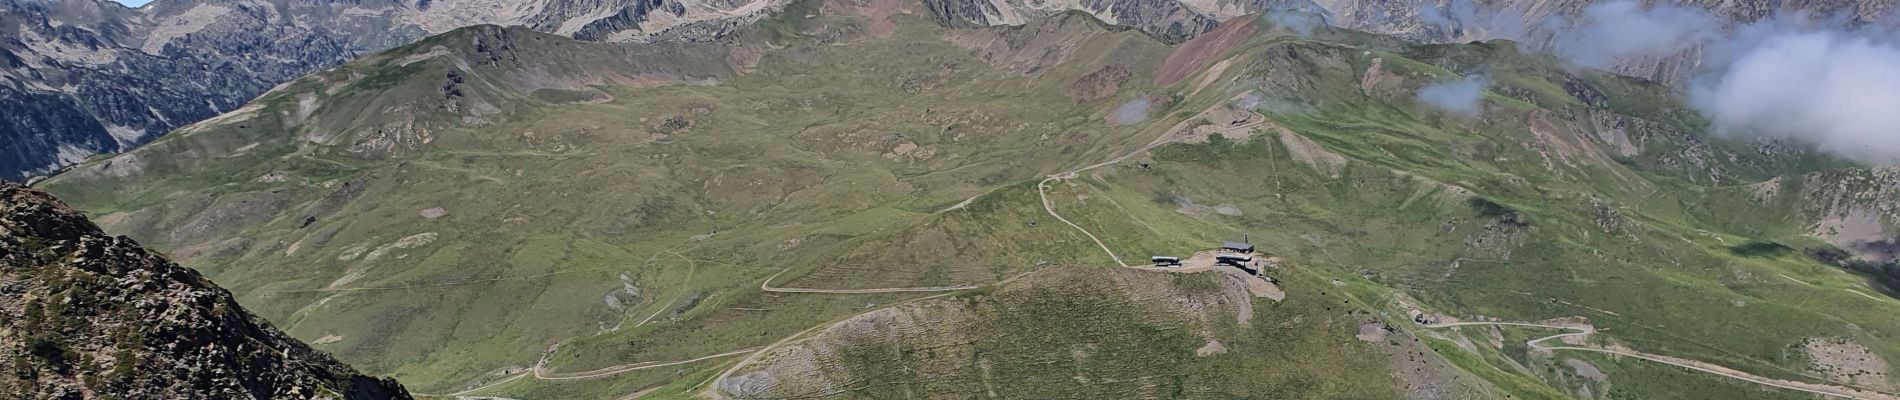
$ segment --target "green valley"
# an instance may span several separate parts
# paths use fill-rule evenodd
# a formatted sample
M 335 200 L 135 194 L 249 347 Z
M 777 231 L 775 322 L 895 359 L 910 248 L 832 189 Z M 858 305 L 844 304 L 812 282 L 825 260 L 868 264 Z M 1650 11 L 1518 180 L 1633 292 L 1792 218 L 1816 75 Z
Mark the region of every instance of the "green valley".
M 1808 256 L 1825 250 L 1872 257 L 1835 238 L 1891 238 L 1894 175 L 1791 143 L 1716 137 L 1676 91 L 1659 83 L 1574 67 L 1503 41 L 1426 45 L 1351 30 L 1323 29 L 1304 36 L 1259 15 L 1239 17 L 1186 42 L 1172 43 L 1074 11 L 1012 27 L 942 26 L 925 4 L 885 0 L 805 0 L 714 41 L 600 44 L 517 28 L 478 26 L 446 32 L 283 85 L 234 112 L 183 128 L 131 152 L 91 160 L 35 186 L 62 197 L 112 234 L 126 235 L 208 275 L 276 327 L 370 374 L 392 376 L 420 395 L 525 398 L 1686 398 L 1895 398 L 1900 390 L 1888 360 L 1900 360 L 1900 300 L 1855 272 Z M 1240 239 L 1258 247 L 1270 283 L 1231 268 L 1149 268 L 1148 256 L 1189 256 Z M 1490 78 L 1474 116 L 1441 109 L 1417 99 L 1422 88 L 1479 74 Z

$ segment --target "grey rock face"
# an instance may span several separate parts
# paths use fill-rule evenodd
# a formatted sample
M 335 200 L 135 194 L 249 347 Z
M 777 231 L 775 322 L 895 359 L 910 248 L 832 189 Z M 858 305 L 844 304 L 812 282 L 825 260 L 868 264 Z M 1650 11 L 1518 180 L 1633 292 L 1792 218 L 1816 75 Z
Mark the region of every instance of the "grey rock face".
M 157 18 L 111 4 L 71 1 L 48 2 L 0 0 L 0 27 L 13 35 L 0 43 L 4 67 L 0 72 L 0 107 L 10 111 L 0 119 L 0 177 L 17 178 L 30 173 L 45 172 L 95 154 L 121 151 L 182 125 L 201 120 L 235 108 L 275 84 L 351 58 L 355 53 L 330 32 L 291 25 L 269 10 L 252 7 L 225 7 L 216 15 L 189 22 Z
M 527 26 L 537 30 L 599 41 L 641 41 L 714 35 L 777 9 L 785 0 L 683 2 L 676 0 L 414 0 L 410 1 L 222 0 L 162 0 L 135 10 L 104 0 L 0 0 L 0 53 L 0 121 L 0 178 L 16 179 L 51 172 L 95 154 L 119 152 L 175 129 L 234 109 L 280 83 L 367 54 L 461 27 L 486 24 Z
M 942 23 L 953 25 L 1017 25 L 1026 19 L 1079 10 L 1111 23 L 1142 30 L 1168 41 L 1183 41 L 1211 29 L 1221 21 L 1253 13 L 1288 13 L 1309 15 L 1332 26 L 1401 37 L 1415 42 L 1448 43 L 1495 39 L 1513 39 L 1534 50 L 1552 50 L 1559 44 L 1553 42 L 1568 21 L 1576 21 L 1590 5 L 1617 0 L 1424 0 L 1402 1 L 1360 0 L 923 0 Z M 1755 22 L 1781 15 L 1805 15 L 1834 17 L 1848 28 L 1869 24 L 1900 25 L 1892 15 L 1893 0 L 1810 0 L 1783 2 L 1699 0 L 1661 2 L 1640 2 L 1702 10 L 1726 27 Z M 1690 49 L 1677 54 L 1615 60 L 1601 67 L 1623 74 L 1671 83 L 1682 80 L 1694 69 L 1703 49 Z M 1269 17 L 1277 23 L 1285 20 Z
M 1380 2 L 1360 0 L 1315 0 L 1325 9 L 1328 20 L 1335 26 L 1371 32 L 1395 35 L 1409 40 L 1432 43 L 1449 43 L 1496 39 L 1513 39 L 1532 51 L 1560 51 L 1562 31 L 1577 28 L 1569 24 L 1582 18 L 1587 7 L 1619 0 L 1427 0 L 1408 2 Z M 1873 25 L 1900 29 L 1900 20 L 1893 18 L 1893 0 L 1806 0 L 1779 2 L 1757 1 L 1677 0 L 1673 1 L 1635 1 L 1650 8 L 1668 7 L 1704 13 L 1713 19 L 1707 30 L 1726 30 L 1783 16 L 1801 16 L 1819 18 L 1818 23 L 1834 29 L 1853 29 Z M 1708 49 L 1692 46 L 1674 53 L 1615 59 L 1590 66 L 1609 70 L 1620 74 L 1672 84 L 1683 84 L 1697 68 Z
M 511 25 L 593 41 L 709 40 L 777 10 L 792 0 L 388 0 L 165 0 L 134 10 L 103 0 L 0 0 L 0 93 L 0 166 L 0 177 L 17 179 L 56 170 L 95 154 L 123 151 L 176 128 L 234 109 L 277 84 L 363 55 L 462 27 L 482 24 Z M 940 23 L 953 26 L 1015 25 L 1062 12 L 1086 12 L 1108 23 L 1139 29 L 1167 41 L 1184 41 L 1209 30 L 1222 21 L 1254 13 L 1293 10 L 1318 16 L 1331 25 L 1430 42 L 1457 42 L 1497 38 L 1517 39 L 1535 48 L 1550 48 L 1553 31 L 1545 21 L 1576 18 L 1592 0 L 921 0 Z M 1677 5 L 1700 8 L 1732 23 L 1750 22 L 1791 11 L 1844 16 L 1854 24 L 1888 21 L 1893 0 L 1804 0 L 1778 3 L 1686 0 Z M 1618 72 L 1668 82 L 1687 75 L 1699 49 L 1672 56 L 1617 61 L 1608 67 Z
M 107 236 L 83 217 L 45 193 L 0 180 L 0 328 L 0 353 L 9 355 L 0 378 L 0 397 L 25 399 L 148 398 L 209 399 L 406 399 L 411 397 L 397 382 L 363 375 L 279 331 L 241 308 L 229 293 L 188 268 L 181 267 L 123 237 Z

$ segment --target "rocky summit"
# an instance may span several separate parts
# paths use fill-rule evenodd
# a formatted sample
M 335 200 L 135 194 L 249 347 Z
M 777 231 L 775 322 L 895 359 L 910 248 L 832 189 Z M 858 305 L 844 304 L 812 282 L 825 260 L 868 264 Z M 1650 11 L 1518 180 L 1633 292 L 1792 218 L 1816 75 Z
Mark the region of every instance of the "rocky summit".
M 0 377 L 0 397 L 20 399 L 371 399 L 408 399 L 410 394 L 395 381 L 366 376 L 275 329 L 237 304 L 230 294 L 191 269 L 180 266 L 126 238 L 106 235 L 87 219 L 46 193 L 0 180 L 0 354 L 4 354 Z

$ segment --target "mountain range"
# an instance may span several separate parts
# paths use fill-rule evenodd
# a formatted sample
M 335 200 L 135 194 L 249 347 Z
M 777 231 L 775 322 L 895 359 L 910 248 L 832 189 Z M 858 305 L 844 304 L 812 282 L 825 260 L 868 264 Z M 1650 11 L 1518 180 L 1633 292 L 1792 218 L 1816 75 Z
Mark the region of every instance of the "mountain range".
M 307 382 L 358 382 L 346 366 L 394 378 L 419 395 L 524 398 L 1682 398 L 1897 398 L 1891 360 L 1900 360 L 1900 262 L 1895 262 L 1900 174 L 1805 137 L 1735 134 L 1683 84 L 1700 73 L 1665 68 L 1714 47 L 1655 47 L 1635 59 L 1615 51 L 1587 66 L 1566 47 L 1606 3 L 1463 4 L 975 3 L 881 0 L 803 0 L 700 15 L 704 3 L 642 5 L 646 23 L 447 26 L 402 43 L 334 41 L 359 56 L 273 86 L 242 105 L 112 155 L 91 157 L 34 184 L 79 209 L 123 247 L 142 244 L 228 288 L 231 302 L 336 362 Z M 527 5 L 510 13 L 434 3 L 329 10 L 399 10 L 386 15 L 470 15 L 523 21 L 561 7 Z M 1713 25 L 1739 30 L 1776 20 L 1779 10 L 1712 2 Z M 1844 26 L 1879 26 L 1881 6 L 1824 2 L 1785 7 L 1854 11 Z M 15 358 L 40 372 L 61 365 L 44 358 Z M 34 332 L 10 317 L 0 332 Z M 85 379 L 23 378 L 35 386 Z
M 282 82 L 368 54 L 456 28 L 479 24 L 515 25 L 594 42 L 711 41 L 786 5 L 784 0 L 706 2 L 677 0 L 533 1 L 452 0 L 448 1 L 160 0 L 133 10 L 105 0 L 7 0 L 0 3 L 0 27 L 13 34 L 0 44 L 0 104 L 13 111 L 0 122 L 0 177 L 15 179 L 46 174 L 96 155 L 124 151 L 174 129 L 232 110 Z M 1137 28 L 1173 44 L 1196 36 L 1228 18 L 1255 12 L 1290 13 L 1319 23 L 1437 43 L 1506 38 L 1548 48 L 1563 25 L 1548 22 L 1575 20 L 1591 2 L 1437 1 L 1415 2 L 1279 0 L 1235 1 L 1212 0 L 1024 1 L 929 0 L 924 7 L 938 22 L 955 26 L 1015 25 L 1069 10 L 1083 11 L 1112 24 Z M 1826 0 L 1775 5 L 1708 1 L 1684 4 L 1709 10 L 1732 24 L 1758 21 L 1786 11 L 1841 15 L 1853 24 L 1887 22 L 1888 1 L 1852 2 Z M 1611 70 L 1668 81 L 1686 73 L 1693 55 L 1620 61 Z

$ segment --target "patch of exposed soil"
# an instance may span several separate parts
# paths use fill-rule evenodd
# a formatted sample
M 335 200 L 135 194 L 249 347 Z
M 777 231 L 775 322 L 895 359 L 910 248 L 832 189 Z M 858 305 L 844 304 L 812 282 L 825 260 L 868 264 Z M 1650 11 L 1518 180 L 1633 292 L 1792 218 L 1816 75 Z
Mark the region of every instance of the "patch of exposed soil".
M 1020 27 L 989 29 L 955 29 L 944 32 L 944 40 L 956 46 L 966 49 L 993 66 L 1023 75 L 1034 75 L 1067 60 L 1085 42 L 1102 33 L 1092 22 L 1077 18 L 1056 18 L 1036 21 Z
M 1203 73 L 1202 78 L 1197 82 L 1193 93 L 1197 94 L 1220 78 L 1231 65 L 1233 59 L 1230 58 L 1216 63 L 1208 68 Z M 1189 97 L 1193 97 L 1191 93 Z
M 889 18 L 900 13 L 907 14 L 911 12 L 906 5 L 911 3 L 900 0 L 868 0 L 849 5 L 850 11 L 855 14 L 866 17 L 870 22 L 865 28 L 867 33 L 875 37 L 887 37 L 896 30 L 897 24 Z M 835 2 L 827 2 L 828 6 Z
M 1110 64 L 1103 67 L 1078 79 L 1071 84 L 1067 92 L 1068 97 L 1082 101 L 1099 99 L 1111 96 L 1117 93 L 1124 82 L 1132 76 L 1132 72 L 1121 65 Z
M 1566 366 L 1571 368 L 1577 375 L 1599 382 L 1607 382 L 1608 376 L 1595 366 L 1583 360 L 1572 358 L 1567 358 L 1563 361 Z
M 1765 202 L 1779 194 L 1781 187 L 1782 177 L 1778 176 L 1768 180 L 1753 184 L 1747 186 L 1753 195 L 1753 199 L 1759 202 Z
M 736 45 L 728 48 L 728 55 L 726 59 L 728 66 L 737 74 L 743 75 L 749 73 L 755 68 L 768 49 L 762 46 L 746 45 Z
M 1411 332 L 1406 330 L 1388 329 L 1384 324 L 1367 315 L 1359 326 L 1359 334 L 1354 335 L 1385 356 L 1395 378 L 1401 383 L 1401 394 L 1405 399 L 1418 400 L 1439 400 L 1476 398 L 1472 394 L 1483 392 L 1467 386 L 1459 371 L 1424 344 Z
M 914 143 L 904 142 L 896 145 L 889 151 L 883 154 L 884 158 L 892 160 L 907 160 L 911 161 L 924 160 L 931 158 L 935 153 L 936 149 L 928 146 L 920 146 Z
M 1597 126 L 1595 133 L 1596 138 L 1610 147 L 1620 156 L 1629 157 L 1637 154 L 1641 151 L 1631 140 L 1627 132 L 1620 123 L 1609 116 L 1593 113 L 1592 120 Z
M 1256 17 L 1250 14 L 1232 18 L 1224 22 L 1213 30 L 1203 34 L 1176 47 L 1175 51 L 1168 56 L 1157 73 L 1154 83 L 1158 86 L 1169 86 L 1205 68 L 1227 52 L 1247 39 L 1257 30 Z
M 1288 129 L 1280 128 L 1278 133 L 1282 143 L 1287 149 L 1294 160 L 1315 170 L 1337 179 L 1347 164 L 1346 158 L 1325 148 L 1317 143 Z
M 1810 362 L 1810 369 L 1834 381 L 1886 391 L 1893 391 L 1900 388 L 1891 376 L 1891 367 L 1877 354 L 1859 343 L 1839 338 L 1810 338 L 1802 342 L 1801 349 Z
M 1862 208 L 1853 208 L 1842 212 L 1833 213 L 1822 219 L 1810 232 L 1815 235 L 1823 238 L 1834 244 L 1850 248 L 1854 244 L 1884 240 L 1889 238 L 1881 224 L 1879 212 Z
M 453 56 L 451 52 L 447 47 L 440 45 L 436 45 L 431 47 L 428 51 L 409 54 L 396 61 L 396 65 L 404 66 L 441 56 Z
M 1478 261 L 1495 260 L 1508 260 L 1512 254 L 1514 249 L 1523 244 L 1528 236 L 1529 229 L 1520 225 L 1509 223 L 1497 222 L 1488 225 L 1476 232 L 1465 235 L 1464 243 L 1467 253 L 1471 257 L 1484 259 Z M 1460 259 L 1453 261 L 1453 269 L 1457 268 L 1458 264 L 1468 260 Z
M 1237 217 L 1245 215 L 1239 207 L 1232 204 L 1223 203 L 1212 206 L 1196 204 L 1184 197 L 1175 197 L 1174 202 L 1177 206 L 1176 212 L 1200 218 L 1210 216 L 1214 214 Z
M 433 242 L 439 235 L 434 232 L 425 232 L 403 238 L 384 246 L 381 246 L 369 252 L 364 258 L 365 261 L 375 261 L 392 251 L 416 248 Z
M 1203 347 L 1198 348 L 1195 352 L 1197 356 L 1205 356 L 1219 354 L 1223 354 L 1227 352 L 1227 348 L 1219 341 L 1210 339 Z
M 1361 92 L 1369 96 L 1380 97 L 1388 97 L 1402 90 L 1405 82 L 1405 77 L 1385 71 L 1383 57 L 1375 57 L 1370 63 L 1360 82 Z
M 1219 135 L 1233 142 L 1243 142 L 1251 138 L 1257 129 L 1280 129 L 1267 122 L 1265 116 L 1253 111 L 1241 101 L 1232 101 L 1211 107 L 1171 128 L 1170 132 L 1160 141 L 1186 143 L 1207 143 L 1213 135 Z
M 1386 325 L 1382 323 L 1372 322 L 1359 324 L 1358 333 L 1354 336 L 1362 341 L 1370 343 L 1379 343 L 1386 340 L 1387 334 Z

